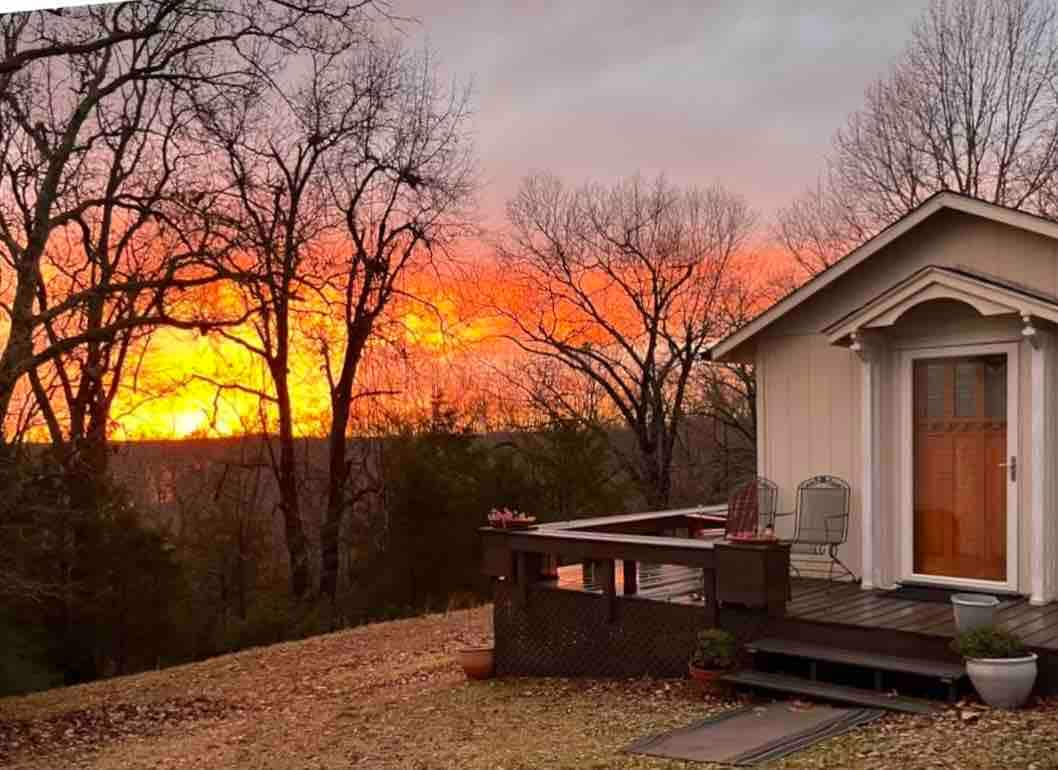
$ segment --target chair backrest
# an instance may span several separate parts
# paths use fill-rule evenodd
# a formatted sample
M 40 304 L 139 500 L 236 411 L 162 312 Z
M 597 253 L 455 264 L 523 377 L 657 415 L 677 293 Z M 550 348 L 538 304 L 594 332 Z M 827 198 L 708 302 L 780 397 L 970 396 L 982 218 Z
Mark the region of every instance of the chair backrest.
M 798 487 L 796 522 L 793 542 L 827 545 L 842 544 L 846 542 L 848 530 L 850 489 L 849 483 L 840 478 L 827 475 L 819 475 L 803 481 Z
M 777 502 L 778 490 L 776 485 L 768 479 L 759 476 L 752 478 L 736 487 L 729 497 L 727 520 L 725 528 L 725 535 L 756 531 L 758 527 L 773 526 Z

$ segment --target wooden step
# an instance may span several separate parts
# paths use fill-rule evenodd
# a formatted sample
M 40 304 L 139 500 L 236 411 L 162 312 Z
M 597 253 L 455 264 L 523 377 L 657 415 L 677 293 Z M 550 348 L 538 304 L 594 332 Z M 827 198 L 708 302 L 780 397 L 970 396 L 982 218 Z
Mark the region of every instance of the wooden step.
M 804 696 L 841 703 L 915 714 L 932 714 L 940 710 L 939 706 L 927 700 L 898 696 L 891 696 L 869 690 L 837 685 L 790 676 L 754 671 L 738 671 L 720 677 L 720 681 L 733 685 L 752 687 L 771 691 Z
M 947 684 L 952 684 L 966 675 L 964 667 L 958 664 L 915 658 L 900 657 L 865 651 L 860 651 L 786 639 L 767 638 L 753 641 L 745 646 L 748 651 L 782 655 L 791 657 L 856 666 L 874 670 L 908 673 L 937 679 Z

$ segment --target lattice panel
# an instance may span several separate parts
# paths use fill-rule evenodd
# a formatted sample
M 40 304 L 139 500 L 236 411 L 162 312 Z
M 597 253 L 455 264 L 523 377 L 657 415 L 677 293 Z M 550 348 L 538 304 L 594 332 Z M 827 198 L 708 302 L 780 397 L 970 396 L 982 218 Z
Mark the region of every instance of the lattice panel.
M 494 610 L 497 673 L 504 675 L 628 677 L 637 676 L 677 677 L 686 675 L 688 659 L 693 649 L 696 633 L 707 625 L 707 610 L 701 606 L 668 603 L 620 596 L 616 601 L 614 620 L 608 619 L 607 599 L 602 595 L 538 586 L 531 587 L 527 600 L 523 602 L 516 586 L 505 581 L 496 583 Z

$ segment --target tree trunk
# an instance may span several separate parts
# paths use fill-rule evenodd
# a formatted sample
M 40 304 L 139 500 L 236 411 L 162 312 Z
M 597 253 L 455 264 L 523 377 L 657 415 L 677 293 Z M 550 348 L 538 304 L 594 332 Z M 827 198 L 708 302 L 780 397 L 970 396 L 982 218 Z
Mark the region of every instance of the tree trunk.
M 641 473 L 639 487 L 645 499 L 648 510 L 655 511 L 665 510 L 669 506 L 671 494 L 671 453 L 666 452 L 666 440 L 650 436 L 648 432 L 636 425 Z
M 36 281 L 28 268 L 23 267 L 18 270 L 18 280 L 12 305 L 7 340 L 0 355 L 0 439 L 6 443 L 6 423 L 16 386 L 19 380 L 28 369 L 29 362 L 33 355 L 33 341 L 32 310 Z
M 279 441 L 280 445 L 278 479 L 280 503 L 290 564 L 291 593 L 295 599 L 303 599 L 308 595 L 310 588 L 310 579 L 307 541 L 301 516 L 289 386 L 286 377 L 286 366 L 284 361 L 272 368 L 275 381 L 279 421 Z
M 328 501 L 325 521 L 321 533 L 321 594 L 336 599 L 339 563 L 339 544 L 342 524 L 348 505 L 349 468 L 346 456 L 346 437 L 353 399 L 353 388 L 360 359 L 374 320 L 372 315 L 360 319 L 350 327 L 347 333 L 347 347 L 344 355 L 341 373 L 331 392 L 332 416 L 329 435 L 329 446 Z
M 346 461 L 346 442 L 345 429 L 348 422 L 350 405 L 348 399 L 335 399 L 332 409 L 332 418 L 328 440 L 328 500 L 324 523 L 321 534 L 321 595 L 328 596 L 332 601 L 336 598 L 339 566 L 339 539 L 347 500 L 348 467 Z

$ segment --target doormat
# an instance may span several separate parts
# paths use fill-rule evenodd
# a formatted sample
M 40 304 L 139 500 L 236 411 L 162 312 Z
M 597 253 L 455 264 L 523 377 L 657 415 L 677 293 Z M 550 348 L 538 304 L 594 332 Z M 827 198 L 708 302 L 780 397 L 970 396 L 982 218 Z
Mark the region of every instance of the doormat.
M 950 599 L 953 594 L 967 591 L 962 590 L 907 584 L 892 590 L 880 591 L 876 594 L 882 598 L 951 604 Z
M 785 756 L 874 720 L 882 715 L 882 710 L 865 708 L 844 708 L 819 704 L 785 701 L 759 706 L 736 709 L 667 733 L 638 740 L 625 748 L 624 752 L 675 759 L 749 766 Z

